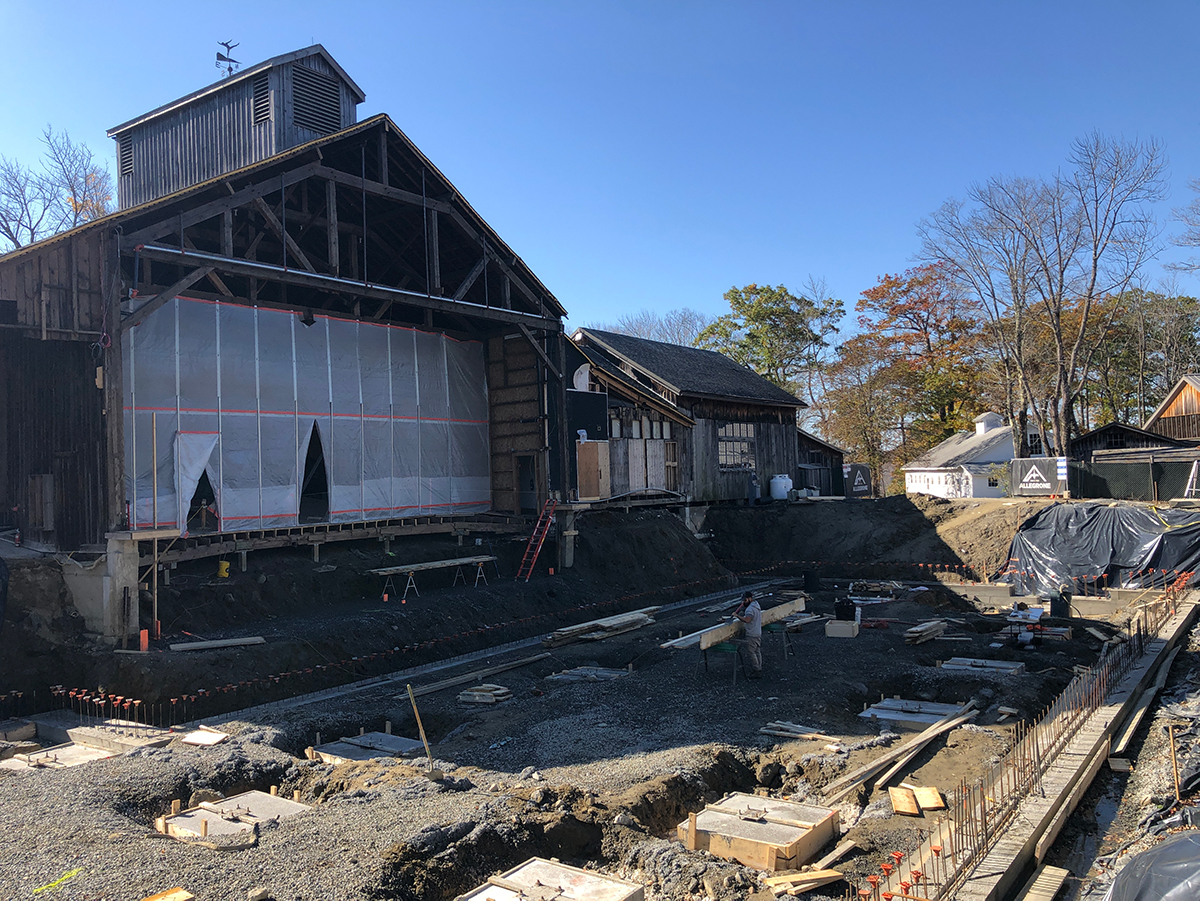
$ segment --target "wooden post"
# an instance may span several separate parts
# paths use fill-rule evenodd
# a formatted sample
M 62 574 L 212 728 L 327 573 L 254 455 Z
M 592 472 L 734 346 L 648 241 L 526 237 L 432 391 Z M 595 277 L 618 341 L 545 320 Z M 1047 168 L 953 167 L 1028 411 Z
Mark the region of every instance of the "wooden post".
M 200 837 L 207 837 L 208 833 L 208 822 L 207 818 L 202 818 L 200 824 Z
M 270 787 L 269 794 L 272 796 L 278 796 L 279 786 L 277 785 L 271 785 Z
M 686 846 L 688 850 L 696 850 L 697 846 L 697 817 L 695 813 L 689 813 L 688 820 L 688 834 Z
M 429 212 L 429 241 L 430 263 L 430 293 L 436 296 L 441 296 L 443 292 L 441 280 L 438 228 L 439 223 L 438 212 L 435 208 Z
M 328 220 L 327 234 L 328 244 L 327 252 L 330 269 L 334 276 L 340 276 L 340 252 L 338 228 L 337 197 L 337 183 L 329 179 L 326 183 L 326 200 Z
M 181 802 L 178 798 L 171 801 L 171 809 L 172 815 L 176 815 L 180 812 L 181 806 Z
M 1174 723 L 1169 723 L 1168 726 L 1170 747 L 1173 773 L 1176 804 L 1181 803 L 1179 778 L 1177 758 L 1174 737 Z

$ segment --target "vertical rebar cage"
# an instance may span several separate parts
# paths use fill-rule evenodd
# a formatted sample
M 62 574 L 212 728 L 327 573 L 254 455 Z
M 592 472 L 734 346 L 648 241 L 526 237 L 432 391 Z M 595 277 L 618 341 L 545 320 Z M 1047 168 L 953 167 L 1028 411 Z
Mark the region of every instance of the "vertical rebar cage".
M 356 522 L 422 514 L 483 512 L 490 508 L 490 463 L 485 355 L 482 343 L 409 328 L 318 315 L 307 325 L 296 313 L 178 297 L 124 334 L 126 485 L 132 528 L 177 527 L 187 533 L 187 507 L 204 473 L 211 484 L 221 532 L 298 525 L 306 456 L 315 432 L 323 450 L 329 522 Z

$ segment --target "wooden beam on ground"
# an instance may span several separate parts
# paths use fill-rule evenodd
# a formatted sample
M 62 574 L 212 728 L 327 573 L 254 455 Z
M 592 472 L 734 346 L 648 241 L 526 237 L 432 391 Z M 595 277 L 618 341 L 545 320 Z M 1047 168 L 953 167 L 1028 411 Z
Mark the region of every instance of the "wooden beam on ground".
M 822 870 L 830 867 L 848 853 L 858 847 L 854 840 L 844 840 L 836 846 L 833 851 L 816 861 L 813 865 L 815 870 Z
M 218 640 L 176 643 L 169 645 L 171 651 L 189 651 L 258 645 L 265 644 L 265 639 L 261 636 L 254 637 L 223 639 Z
M 663 643 L 659 647 L 673 649 L 684 648 L 699 645 L 702 650 L 730 639 L 737 635 L 744 625 L 739 622 L 714 625 Z M 805 609 L 805 599 L 797 598 L 762 611 L 762 622 L 764 626 L 780 620 Z
M 179 293 L 190 287 L 214 271 L 211 265 L 204 265 L 192 271 L 162 291 L 154 297 L 149 299 L 135 311 L 122 319 L 120 326 L 121 330 L 126 330 L 137 325 L 152 313 L 177 297 Z
M 894 813 L 907 816 L 921 816 L 921 809 L 914 792 L 910 789 L 889 787 L 888 792 Z

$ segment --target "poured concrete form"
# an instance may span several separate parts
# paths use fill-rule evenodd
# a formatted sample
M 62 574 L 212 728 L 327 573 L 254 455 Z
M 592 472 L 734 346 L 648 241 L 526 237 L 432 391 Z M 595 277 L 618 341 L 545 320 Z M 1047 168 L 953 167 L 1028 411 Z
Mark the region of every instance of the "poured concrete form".
M 10 758 L 0 762 L 0 769 L 27 771 L 31 769 L 57 769 L 73 767 L 96 760 L 105 759 L 115 755 L 112 751 L 74 743 L 66 743 L 26 754 L 17 754 Z
M 717 856 L 763 870 L 797 869 L 815 857 L 822 848 L 839 834 L 839 813 L 831 809 L 741 793 L 733 793 L 678 825 L 677 836 L 689 849 L 706 850 Z
M 38 740 L 59 743 L 74 742 L 108 750 L 117 753 L 123 753 L 140 748 L 165 746 L 177 734 L 168 730 L 127 720 L 91 718 L 82 720 L 79 714 L 64 710 L 35 715 L 29 719 L 36 725 Z
M 203 836 L 231 835 L 252 830 L 257 823 L 286 818 L 309 810 L 308 805 L 259 791 L 254 790 L 215 802 L 203 802 L 196 807 L 156 819 L 155 827 L 158 832 L 178 838 L 195 838 Z
M 930 702 L 897 698 L 892 698 L 879 701 L 857 715 L 862 719 L 886 721 L 890 726 L 922 730 L 950 715 L 956 715 L 965 712 L 961 705 Z
M 357 736 L 344 737 L 337 741 L 324 744 L 312 749 L 318 758 L 327 763 L 340 763 L 356 761 L 364 761 L 385 757 L 415 757 L 424 753 L 423 744 L 419 741 L 386 733 L 372 732 Z
M 535 857 L 500 875 L 490 878 L 487 883 L 460 897 L 458 901 L 560 901 L 645 901 L 644 888 L 638 884 L 544 859 Z

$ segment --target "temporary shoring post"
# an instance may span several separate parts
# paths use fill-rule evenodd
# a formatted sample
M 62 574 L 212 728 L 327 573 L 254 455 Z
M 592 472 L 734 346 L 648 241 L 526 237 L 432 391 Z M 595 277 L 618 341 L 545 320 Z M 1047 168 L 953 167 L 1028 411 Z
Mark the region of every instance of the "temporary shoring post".
M 939 820 L 911 853 L 896 860 L 895 868 L 870 889 L 875 898 L 888 891 L 898 897 L 907 893 L 900 884 L 903 879 L 915 890 L 918 876 L 924 881 L 922 896 L 932 899 L 951 899 L 1017 814 L 1021 801 L 1040 788 L 1042 777 L 1096 709 L 1102 706 L 1110 691 L 1141 657 L 1149 641 L 1176 610 L 1172 600 L 1165 597 L 1146 606 L 1128 640 L 1105 654 L 1093 669 L 1076 677 L 1030 727 L 1019 725 L 1008 753 L 972 786 L 961 781 L 946 816 Z
M 153 412 L 152 417 L 152 461 L 153 483 L 153 523 L 157 536 L 158 520 L 158 466 L 157 443 L 157 412 Z M 158 625 L 159 621 L 158 608 L 158 538 L 154 537 L 152 547 L 153 560 L 152 573 L 152 629 L 155 639 L 160 638 Z M 136 509 L 134 515 L 136 525 Z

